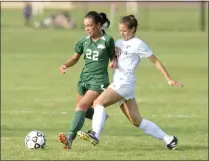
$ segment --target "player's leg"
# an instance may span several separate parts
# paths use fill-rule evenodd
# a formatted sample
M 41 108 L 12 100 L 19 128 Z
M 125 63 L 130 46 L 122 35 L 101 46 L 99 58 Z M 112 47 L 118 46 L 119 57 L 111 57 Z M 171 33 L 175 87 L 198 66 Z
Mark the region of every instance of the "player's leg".
M 87 91 L 87 85 L 81 81 L 79 81 L 78 86 L 78 93 L 76 97 L 76 107 L 77 107 L 80 101 L 83 97 Z M 92 120 L 94 112 L 94 108 L 92 107 L 93 103 L 91 105 L 86 112 L 86 113 L 85 117 L 91 120 Z M 92 91 L 96 91 L 98 90 L 92 89 Z M 99 91 L 98 93 L 100 93 Z
M 86 113 L 85 117 L 91 120 L 92 120 L 94 112 L 94 108 L 93 107 L 89 107 L 87 111 L 86 112 Z M 81 95 L 78 93 L 76 97 L 76 107 L 80 101 L 83 97 L 83 95 Z
M 58 136 L 59 141 L 64 144 L 64 148 L 67 149 L 71 149 L 72 144 L 72 140 L 71 137 L 70 139 L 68 135 L 64 133 L 60 133 Z M 79 102 L 83 97 L 83 95 L 80 95 L 79 92 L 76 96 L 76 107 Z
M 59 136 L 59 140 L 64 144 L 64 148 L 67 149 L 71 149 L 72 143 L 72 142 L 76 137 L 78 131 L 82 128 L 85 121 L 85 117 L 87 109 L 92 105 L 94 100 L 98 97 L 99 93 L 98 93 L 94 91 L 88 90 L 81 100 L 79 102 L 77 105 L 76 110 L 74 113 L 73 120 L 72 118 L 70 129 L 67 134 L 60 133 Z
M 66 149 L 70 149 L 72 145 L 72 142 L 75 138 L 77 134 L 77 131 L 81 129 L 84 123 L 87 109 L 92 105 L 94 100 L 99 96 L 99 93 L 95 91 L 89 90 L 87 89 L 85 84 L 81 82 L 79 82 L 78 85 L 78 93 L 79 93 L 76 98 L 76 109 L 74 113 L 73 120 L 72 118 L 70 129 L 67 134 L 61 133 L 59 134 L 58 138 L 60 141 L 60 142 L 64 144 L 64 148 Z
M 110 87 L 108 87 L 108 88 L 103 91 L 105 92 L 102 92 L 100 96 L 94 101 L 93 106 L 95 110 L 98 105 L 103 105 L 101 106 L 107 107 L 117 102 L 123 98 L 121 95 L 116 92 L 116 90 L 115 90 Z
M 80 93 L 77 93 L 76 98 L 76 107 L 80 101 L 83 97 L 85 95 L 81 95 Z
M 100 95 L 109 85 L 109 83 L 105 83 L 101 84 L 97 85 L 99 84 L 90 83 L 92 84 L 88 84 L 88 89 L 93 91 L 97 91 Z M 86 113 L 86 118 L 90 119 L 91 121 L 93 119 L 94 109 L 95 108 L 92 107 L 88 108 L 88 109 Z M 106 114 L 106 120 L 108 116 Z
M 30 23 L 32 16 L 32 4 L 31 3 L 33 2 L 26 2 L 25 1 L 23 10 L 23 14 L 25 21 L 25 25 L 30 25 Z
M 106 116 L 105 107 L 106 107 L 115 103 L 122 99 L 123 97 L 119 94 L 113 89 L 110 87 L 108 87 L 94 102 L 94 106 L 93 104 L 94 109 L 94 113 L 92 121 L 92 131 L 94 131 L 97 138 L 98 139 L 102 130 L 103 129 L 106 118 Z
M 125 100 L 120 106 L 121 109 L 124 114 L 128 119 L 134 126 L 139 127 L 140 123 L 141 123 L 142 119 L 138 110 L 137 105 L 135 99 L 130 99 L 132 100 Z
M 117 102 L 122 99 L 122 96 L 117 93 L 113 88 L 109 87 L 108 88 L 104 90 L 100 96 L 94 101 L 94 113 L 92 121 L 92 130 L 86 133 L 86 132 L 79 131 L 78 134 L 81 138 L 90 142 L 91 142 L 91 144 L 95 145 L 99 143 L 99 139 L 98 141 L 101 132 L 104 126 L 106 119 L 107 114 L 106 113 L 104 108 L 108 106 Z
M 92 105 L 94 100 L 99 96 L 99 93 L 95 91 L 89 90 L 88 90 L 84 96 L 79 102 L 76 107 L 76 110 L 74 114 L 74 118 L 72 122 L 71 128 L 69 132 L 73 140 L 76 137 L 77 131 L 81 129 L 85 120 L 86 112 L 91 105 Z
M 176 137 L 174 136 L 170 136 L 163 131 L 154 123 L 148 120 L 144 119 L 140 116 L 140 114 L 138 110 L 137 104 L 135 99 L 129 99 L 131 100 L 124 101 L 124 102 L 120 107 L 123 112 L 133 125 L 142 130 L 147 134 L 157 139 L 163 140 L 163 141 L 168 148 L 171 149 L 175 149 L 178 141 Z

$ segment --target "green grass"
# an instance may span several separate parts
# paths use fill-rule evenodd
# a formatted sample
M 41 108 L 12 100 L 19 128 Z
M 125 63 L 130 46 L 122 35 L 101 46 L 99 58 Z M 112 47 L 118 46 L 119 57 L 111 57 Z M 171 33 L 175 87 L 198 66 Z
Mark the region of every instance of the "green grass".
M 3 24 L 7 25 L 2 27 L 1 76 L 1 155 L 1 159 L 30 160 L 34 159 L 39 160 L 106 160 L 110 159 L 125 160 L 149 160 L 204 160 L 208 159 L 208 65 L 207 34 L 196 31 L 190 32 L 172 32 L 164 31 L 160 32 L 152 31 L 141 31 L 137 34 L 147 42 L 152 49 L 156 56 L 160 58 L 174 78 L 182 82 L 185 86 L 181 89 L 168 86 L 162 76 L 153 66 L 148 60 L 142 61 L 137 71 L 137 81 L 136 96 L 142 116 L 158 124 L 165 132 L 178 136 L 179 140 L 179 145 L 176 151 L 170 151 L 164 148 L 163 143 L 146 135 L 141 131 L 133 127 L 123 115 L 118 106 L 114 105 L 108 108 L 107 111 L 110 117 L 101 136 L 99 146 L 94 147 L 79 139 L 75 139 L 72 151 L 64 151 L 57 139 L 58 132 L 66 132 L 69 128 L 69 123 L 72 118 L 75 106 L 76 86 L 80 72 L 83 66 L 83 60 L 70 69 L 66 75 L 59 74 L 59 65 L 66 61 L 73 53 L 73 47 L 78 38 L 83 35 L 83 31 L 79 29 L 73 31 L 51 30 L 36 30 L 23 27 L 20 12 L 17 16 L 18 11 L 2 10 L 2 16 Z M 47 141 L 47 147 L 43 150 L 29 150 L 24 147 L 24 138 L 29 131 L 38 129 L 46 135 Z M 82 130 L 88 130 L 91 126 L 91 121 L 87 120 Z M 119 33 L 115 30 L 108 31 L 116 38 L 119 38 Z M 176 23 L 174 27 L 179 27 Z

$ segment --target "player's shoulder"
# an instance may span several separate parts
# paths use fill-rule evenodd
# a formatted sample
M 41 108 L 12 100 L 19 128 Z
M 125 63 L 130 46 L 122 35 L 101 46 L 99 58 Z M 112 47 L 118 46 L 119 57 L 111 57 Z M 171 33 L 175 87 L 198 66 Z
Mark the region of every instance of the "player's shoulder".
M 87 35 L 85 35 L 81 37 L 79 41 L 86 41 L 90 40 L 90 37 Z
M 119 46 L 125 41 L 123 39 L 119 39 L 115 41 L 115 45 L 118 46 Z
M 137 37 L 135 37 L 131 39 L 127 41 L 126 41 L 122 39 L 119 39 L 115 41 L 115 44 L 118 45 L 125 43 L 128 44 L 126 43 L 130 44 L 134 44 L 132 45 L 137 46 L 141 45 L 146 44 L 143 40 Z
M 144 43 L 144 41 L 138 37 L 134 37 L 133 39 L 132 37 L 131 43 L 142 44 Z
M 141 39 L 138 37 L 134 37 L 132 40 L 131 44 L 134 44 L 139 47 L 148 47 L 148 46 L 145 41 Z
M 77 42 L 77 44 L 83 44 L 85 42 L 90 40 L 90 37 L 87 35 L 85 35 L 81 37 Z

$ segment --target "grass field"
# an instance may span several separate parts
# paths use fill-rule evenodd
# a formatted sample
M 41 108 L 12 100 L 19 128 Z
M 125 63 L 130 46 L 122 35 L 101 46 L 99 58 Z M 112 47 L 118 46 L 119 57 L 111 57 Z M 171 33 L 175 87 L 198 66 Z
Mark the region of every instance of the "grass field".
M 62 145 L 58 142 L 57 135 L 60 132 L 66 132 L 69 128 L 69 123 L 72 117 L 75 106 L 76 86 L 80 72 L 83 66 L 83 60 L 70 69 L 66 75 L 59 74 L 59 66 L 69 58 L 73 52 L 73 47 L 78 38 L 82 36 L 84 32 L 79 29 L 73 31 L 53 30 L 37 30 L 23 27 L 20 11 L 2 10 L 2 20 L 3 26 L 1 30 L 2 35 L 1 46 L 1 137 L 1 160 L 10 160 L 84 160 L 146 160 L 204 160 L 208 159 L 208 54 L 207 43 L 208 45 L 207 32 L 203 33 L 196 30 L 184 32 L 170 31 L 141 31 L 136 34 L 146 41 L 152 49 L 157 57 L 159 57 L 174 78 L 180 81 L 184 84 L 184 88 L 180 89 L 168 86 L 162 76 L 153 66 L 148 60 L 142 61 L 137 71 L 137 83 L 136 94 L 137 100 L 141 114 L 146 118 L 156 123 L 165 131 L 169 134 L 177 135 L 179 139 L 179 147 L 174 151 L 170 151 L 164 148 L 164 144 L 161 141 L 153 139 L 131 125 L 116 105 L 111 106 L 107 111 L 110 117 L 101 136 L 99 146 L 95 147 L 77 138 L 74 142 L 72 151 L 66 151 L 62 149 Z M 24 138 L 30 130 L 40 130 L 46 135 L 47 141 L 47 147 L 43 150 L 29 150 L 24 147 Z M 88 130 L 91 126 L 91 121 L 86 120 L 83 130 Z M 113 29 L 109 31 L 116 39 L 120 36 L 117 31 Z M 180 25 L 188 25 L 189 22 L 182 21 Z M 173 27 L 177 28 L 179 24 L 175 23 Z M 188 18 L 192 19 L 192 15 Z

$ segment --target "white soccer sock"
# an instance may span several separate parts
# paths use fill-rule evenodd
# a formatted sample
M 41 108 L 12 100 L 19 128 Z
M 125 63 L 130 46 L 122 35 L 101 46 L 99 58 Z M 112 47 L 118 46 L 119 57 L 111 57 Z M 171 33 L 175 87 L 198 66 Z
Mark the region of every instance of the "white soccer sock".
M 166 145 L 170 143 L 171 141 L 171 136 L 168 135 L 164 132 L 154 123 L 148 120 L 144 119 L 143 119 L 139 127 L 138 128 L 142 129 L 145 133 L 157 139 L 163 140 L 164 141 Z
M 94 113 L 92 121 L 92 129 L 95 133 L 95 135 L 98 139 L 99 137 L 99 136 L 104 126 L 106 119 L 107 114 L 106 114 L 104 106 L 100 105 L 96 105 L 94 108 Z

